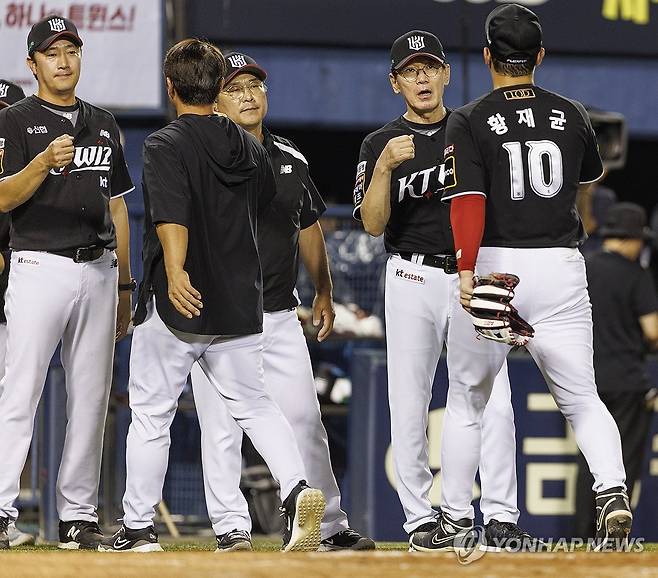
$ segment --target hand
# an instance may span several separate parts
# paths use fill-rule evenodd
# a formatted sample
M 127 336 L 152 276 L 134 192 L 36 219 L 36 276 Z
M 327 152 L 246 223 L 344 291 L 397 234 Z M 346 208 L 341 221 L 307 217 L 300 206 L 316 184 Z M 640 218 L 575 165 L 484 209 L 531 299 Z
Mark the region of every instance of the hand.
M 130 291 L 119 291 L 119 300 L 117 308 L 116 331 L 115 340 L 118 342 L 126 336 L 132 317 L 132 296 Z
M 73 159 L 75 149 L 73 139 L 70 135 L 63 135 L 53 140 L 43 152 L 42 155 L 43 160 L 49 169 L 60 169 L 71 163 Z
M 317 337 L 318 342 L 322 342 L 332 332 L 335 316 L 334 307 L 331 294 L 316 294 L 313 303 L 313 326 L 316 327 L 321 326 Z
M 460 302 L 463 307 L 467 310 L 469 310 L 474 287 L 473 278 L 474 274 L 473 271 L 469 271 L 465 270 L 459 272 L 460 288 Z
M 200 316 L 203 305 L 201 299 L 201 295 L 191 284 L 187 272 L 181 269 L 171 273 L 167 271 L 168 285 L 168 297 L 173 305 L 179 313 L 189 319 L 195 316 Z
M 4 257 L 0 252 L 0 275 L 3 271 L 4 273 L 5 266 L 6 266 Z
M 413 135 L 403 135 L 389 140 L 379 157 L 378 162 L 382 162 L 384 167 L 391 171 L 398 167 L 402 162 L 415 158 L 415 148 L 413 139 Z

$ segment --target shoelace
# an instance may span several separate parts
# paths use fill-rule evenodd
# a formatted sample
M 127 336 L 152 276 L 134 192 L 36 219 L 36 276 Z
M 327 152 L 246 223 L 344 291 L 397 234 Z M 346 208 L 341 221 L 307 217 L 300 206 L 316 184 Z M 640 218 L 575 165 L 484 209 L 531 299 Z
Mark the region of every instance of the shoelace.
M 250 536 L 249 535 L 246 531 L 242 530 L 236 530 L 238 529 L 228 532 L 226 536 L 227 540 L 240 539 L 250 540 Z
M 530 537 L 528 533 L 524 531 L 517 525 L 513 523 L 507 522 L 499 522 L 498 526 L 502 526 L 505 529 L 506 533 L 510 534 L 512 538 L 526 539 Z

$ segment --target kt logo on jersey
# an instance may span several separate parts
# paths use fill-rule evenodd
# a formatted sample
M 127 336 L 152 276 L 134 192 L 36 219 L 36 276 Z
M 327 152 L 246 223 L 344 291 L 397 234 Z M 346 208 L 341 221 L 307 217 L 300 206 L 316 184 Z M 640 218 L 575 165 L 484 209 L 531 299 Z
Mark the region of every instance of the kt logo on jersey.
M 108 146 L 89 146 L 87 147 L 75 147 L 75 152 L 73 160 L 69 173 L 87 171 L 104 171 L 108 172 L 111 170 L 112 148 Z M 67 167 L 59 169 L 51 169 L 50 173 L 54 175 L 60 175 L 65 171 Z
M 406 194 L 411 198 L 429 198 L 441 192 L 444 187 L 446 179 L 451 176 L 453 171 L 452 167 L 447 167 L 443 164 L 417 171 L 398 179 L 399 186 L 398 197 L 398 202 L 402 202 Z

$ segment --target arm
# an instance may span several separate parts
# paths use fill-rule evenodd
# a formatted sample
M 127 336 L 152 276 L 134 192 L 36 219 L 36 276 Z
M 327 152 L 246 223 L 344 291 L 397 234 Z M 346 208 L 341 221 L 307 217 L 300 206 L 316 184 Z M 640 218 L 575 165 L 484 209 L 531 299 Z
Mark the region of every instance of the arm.
M 68 165 L 73 160 L 74 150 L 73 139 L 68 135 L 63 135 L 53 140 L 43 152 L 38 155 L 26 166 L 20 171 L 15 174 L 0 180 L 0 211 L 7 213 L 29 200 L 43 182 L 51 168 L 62 168 Z
M 476 261 L 483 235 L 485 222 L 486 200 L 484 196 L 475 194 L 456 197 L 451 202 L 451 223 L 453 231 L 460 281 L 460 301 L 463 307 L 469 307 L 473 291 L 473 279 Z
M 332 297 L 332 284 L 327 254 L 323 234 L 320 224 L 317 220 L 314 224 L 300 231 L 299 247 L 302 260 L 313 282 L 316 293 L 313 304 L 313 325 L 317 326 L 322 322 L 317 339 L 321 342 L 332 332 L 335 315 Z
M 376 162 L 372 176 L 360 208 L 364 228 L 371 236 L 379 236 L 383 233 L 390 217 L 390 184 L 392 171 L 405 161 L 414 158 L 415 154 L 413 135 L 403 135 L 389 140 Z
M 110 209 L 116 233 L 117 243 L 116 253 L 118 258 L 119 284 L 129 284 L 131 280 L 130 257 L 130 234 L 127 208 L 123 197 L 118 197 L 110 200 Z M 117 314 L 116 336 L 117 342 L 126 336 L 132 313 L 131 290 L 120 290 Z
M 658 349 L 658 312 L 653 312 L 648 314 L 644 315 L 639 318 L 639 322 L 642 329 L 645 340 L 648 342 L 649 346 L 652 350 Z
M 202 307 L 201 294 L 191 285 L 188 274 L 183 268 L 185 263 L 188 243 L 188 230 L 186 226 L 170 223 L 158 223 L 155 228 L 164 252 L 164 261 L 168 284 L 168 295 L 171 302 L 179 313 L 190 319 L 194 316 L 199 316 Z

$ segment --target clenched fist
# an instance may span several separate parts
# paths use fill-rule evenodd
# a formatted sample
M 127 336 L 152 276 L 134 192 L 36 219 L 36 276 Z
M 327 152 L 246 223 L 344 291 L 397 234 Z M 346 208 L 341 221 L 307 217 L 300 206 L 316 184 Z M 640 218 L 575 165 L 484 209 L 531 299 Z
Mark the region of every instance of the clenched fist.
M 413 135 L 402 135 L 389 140 L 379 157 L 378 162 L 383 164 L 383 168 L 391 171 L 398 167 L 402 162 L 415 158 L 415 148 L 413 139 Z
M 52 169 L 60 169 L 71 163 L 73 159 L 75 149 L 73 139 L 70 135 L 63 135 L 53 140 L 43 152 L 43 159 L 47 166 Z

